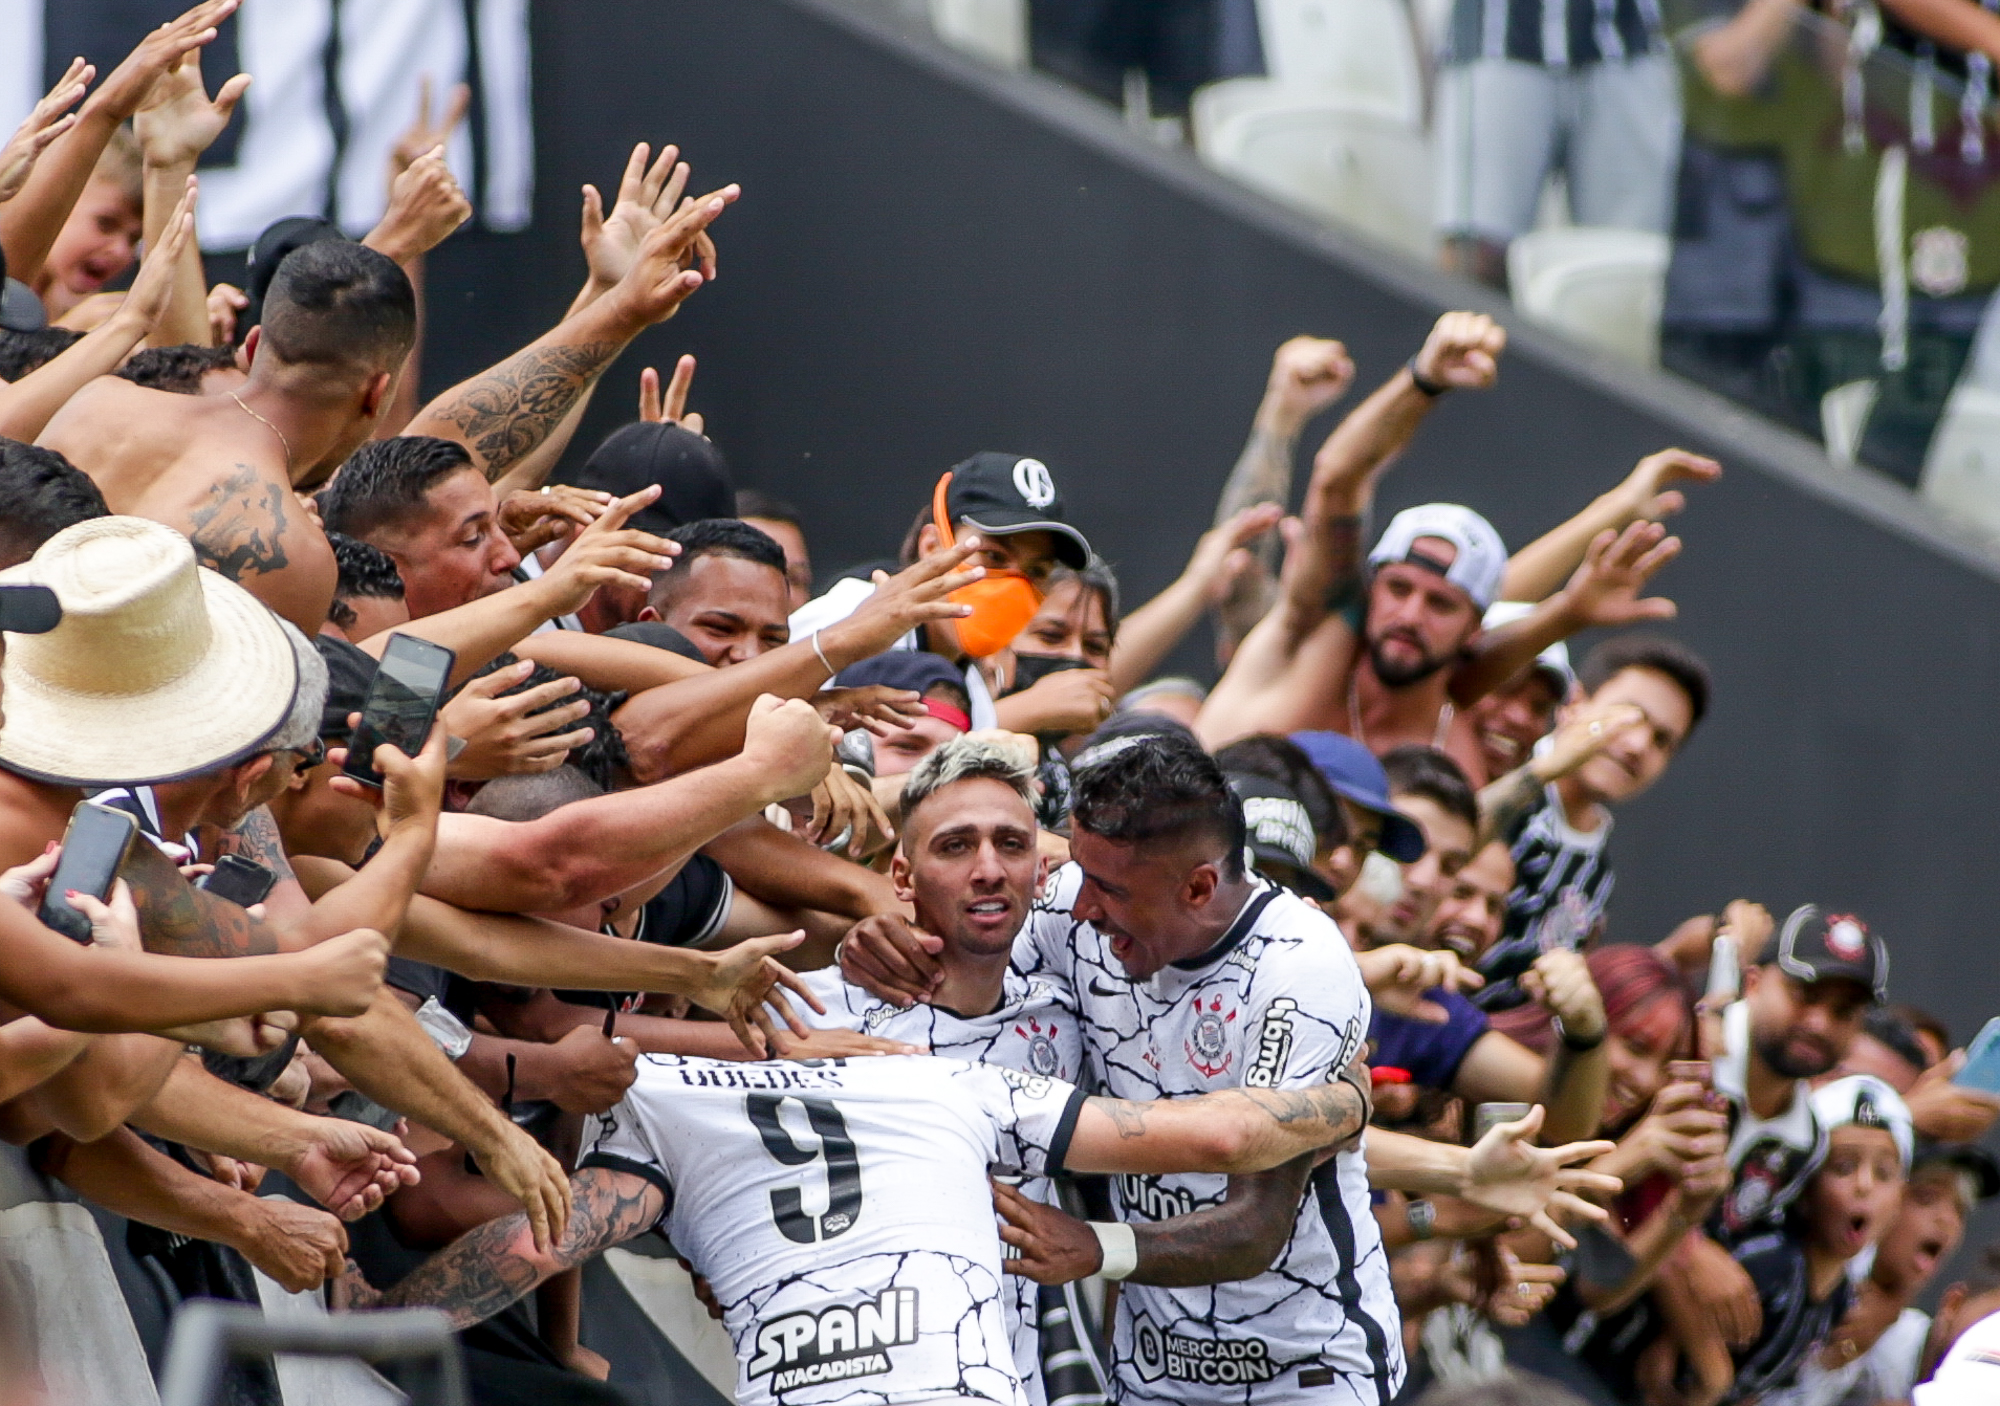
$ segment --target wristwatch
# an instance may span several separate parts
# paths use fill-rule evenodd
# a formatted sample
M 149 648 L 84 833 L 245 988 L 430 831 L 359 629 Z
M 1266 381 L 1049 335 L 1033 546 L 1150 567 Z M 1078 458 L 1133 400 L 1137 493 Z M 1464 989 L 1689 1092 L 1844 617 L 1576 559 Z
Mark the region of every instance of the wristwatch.
M 1560 1015 L 1551 1018 L 1554 1031 L 1565 1048 L 1574 1053 L 1585 1053 L 1596 1049 L 1603 1044 L 1607 1031 L 1601 1031 L 1594 1037 L 1584 1039 L 1572 1036 L 1565 1028 Z

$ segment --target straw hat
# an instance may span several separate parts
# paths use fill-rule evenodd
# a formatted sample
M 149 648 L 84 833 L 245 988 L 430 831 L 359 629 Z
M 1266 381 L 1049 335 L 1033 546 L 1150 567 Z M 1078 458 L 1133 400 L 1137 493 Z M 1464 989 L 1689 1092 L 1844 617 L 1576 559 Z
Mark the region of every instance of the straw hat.
M 28 562 L 0 573 L 0 583 L 48 585 L 62 604 L 62 621 L 48 634 L 9 636 L 0 682 L 5 724 L 0 726 L 0 766 L 38 779 L 74 785 L 136 784 L 180 779 L 241 757 L 276 731 L 288 714 L 298 682 L 292 646 L 270 610 L 237 584 L 197 564 L 187 537 L 149 519 L 112 515 L 75 524 L 47 541 Z

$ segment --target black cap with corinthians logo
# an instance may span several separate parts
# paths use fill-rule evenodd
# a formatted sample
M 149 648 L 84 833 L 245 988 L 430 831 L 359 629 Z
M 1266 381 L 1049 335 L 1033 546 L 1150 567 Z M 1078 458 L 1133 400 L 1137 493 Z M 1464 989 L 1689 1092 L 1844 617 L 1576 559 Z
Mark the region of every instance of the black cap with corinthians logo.
M 985 534 L 999 536 L 1036 529 L 1053 534 L 1056 559 L 1079 571 L 1088 564 L 1092 552 L 1086 538 L 1066 522 L 1063 501 L 1050 471 L 1042 460 L 986 450 L 954 465 L 945 505 L 952 522 L 963 522 Z
M 1806 984 L 1831 979 L 1851 979 L 1870 991 L 1876 1003 L 1886 1002 L 1889 958 L 1885 944 L 1856 916 L 1844 913 L 1829 913 L 1810 903 L 1795 909 L 1765 947 L 1759 965 L 1774 965 Z

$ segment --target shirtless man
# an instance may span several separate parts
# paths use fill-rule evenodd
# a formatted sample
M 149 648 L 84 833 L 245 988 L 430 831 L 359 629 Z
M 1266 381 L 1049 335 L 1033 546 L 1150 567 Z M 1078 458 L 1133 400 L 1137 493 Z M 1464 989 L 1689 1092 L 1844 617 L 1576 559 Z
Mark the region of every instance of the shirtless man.
M 310 636 L 326 618 L 338 573 L 324 534 L 293 496 L 322 484 L 375 429 L 415 336 L 414 298 L 407 277 L 389 258 L 361 245 L 322 240 L 288 255 L 267 295 L 262 322 L 244 342 L 250 380 L 240 391 L 217 397 L 172 395 L 106 376 L 86 387 L 52 420 L 39 442 L 62 452 L 98 483 L 115 512 L 151 517 L 189 534 L 203 563 L 236 580 Z M 705 229 L 738 193 L 734 185 L 685 205 L 643 236 L 613 285 L 527 349 L 445 394 L 419 414 L 407 431 L 458 440 L 491 477 L 536 448 L 625 344 L 647 327 L 664 320 L 705 280 Z M 593 285 L 603 261 L 593 258 Z

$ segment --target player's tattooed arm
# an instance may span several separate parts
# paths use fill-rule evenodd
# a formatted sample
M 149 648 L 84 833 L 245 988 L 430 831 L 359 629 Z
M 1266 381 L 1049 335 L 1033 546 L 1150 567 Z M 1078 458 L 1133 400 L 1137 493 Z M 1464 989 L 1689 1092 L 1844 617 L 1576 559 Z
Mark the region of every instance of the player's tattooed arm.
M 1204 1172 L 1241 1173 L 1267 1170 L 1311 1152 L 1347 1143 L 1365 1128 L 1371 1107 L 1363 1083 L 1344 1072 L 1333 1083 L 1299 1090 L 1237 1089 L 1191 1098 L 1143 1102 L 1102 1098 L 1088 1099 L 1078 1119 L 1065 1157 L 1066 1170 L 1080 1172 Z
M 480 1322 L 519 1300 L 544 1281 L 646 1231 L 657 1222 L 664 1209 L 664 1195 L 652 1182 L 636 1174 L 595 1167 L 577 1172 L 571 1179 L 573 1202 L 572 1216 L 559 1243 L 547 1254 L 538 1251 L 525 1213 L 518 1212 L 476 1227 L 426 1261 L 378 1300 L 382 1308 L 424 1306 L 442 1309 L 458 1330 Z

